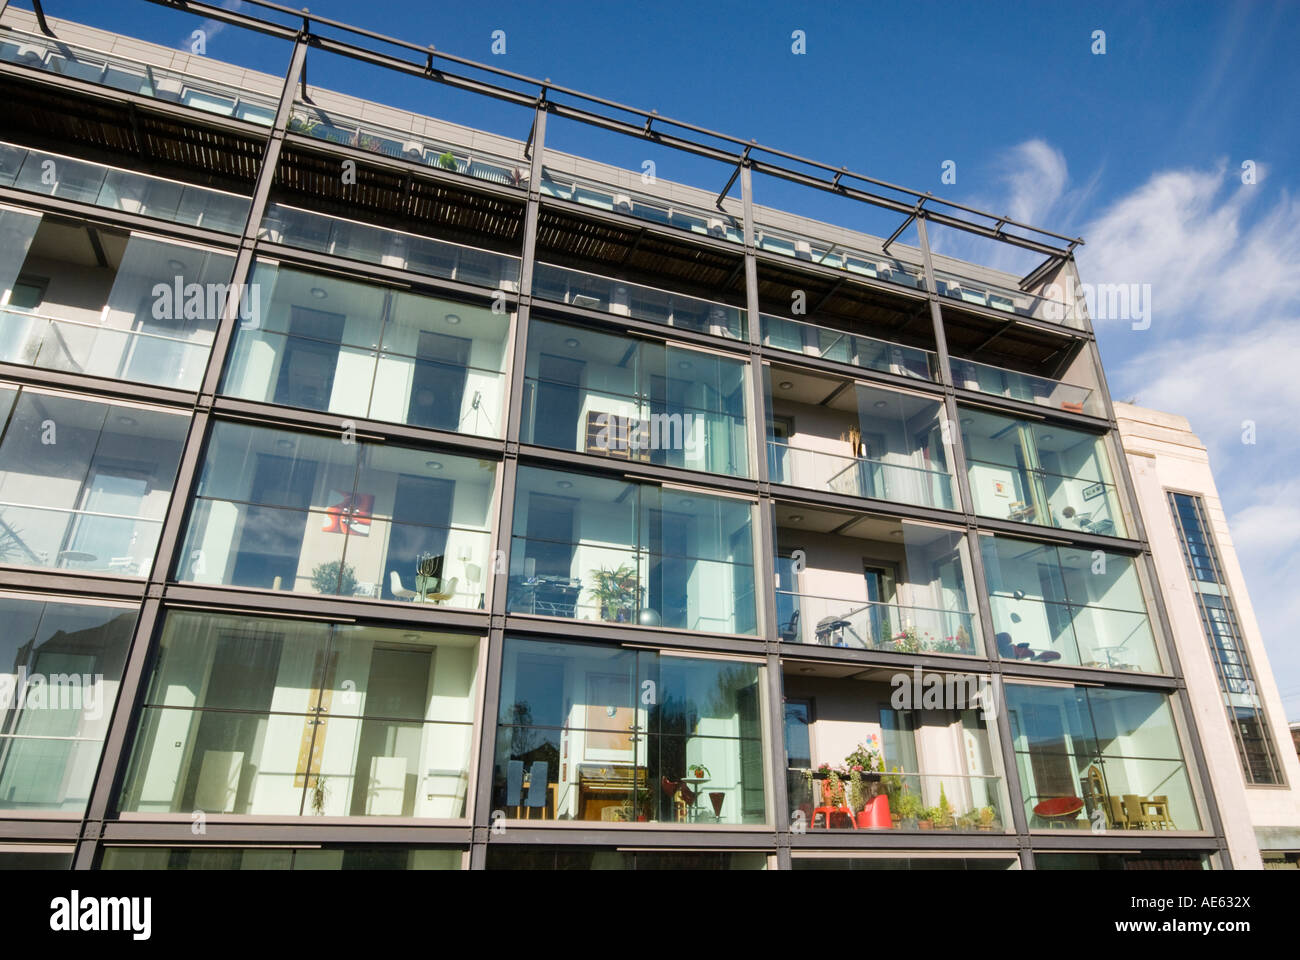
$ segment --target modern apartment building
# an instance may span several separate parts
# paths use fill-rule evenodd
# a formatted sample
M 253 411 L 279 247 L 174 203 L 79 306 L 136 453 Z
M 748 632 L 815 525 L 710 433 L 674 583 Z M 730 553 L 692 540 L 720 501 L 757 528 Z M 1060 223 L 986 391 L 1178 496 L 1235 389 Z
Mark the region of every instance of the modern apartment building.
M 1208 756 L 1221 759 L 1208 765 L 1230 848 L 1239 853 L 1238 867 L 1300 866 L 1300 762 L 1292 743 L 1282 703 L 1234 549 L 1205 448 L 1182 417 L 1121 403 L 1115 405 L 1119 429 L 1146 529 L 1192 709 Z M 1258 849 L 1262 864 L 1248 854 L 1252 842 Z M 1234 755 L 1238 763 L 1223 762 Z
M 1223 773 L 1239 756 L 1195 695 L 1167 614 L 1148 538 L 1074 268 L 1076 240 L 744 141 L 262 3 L 153 10 L 186 35 L 206 17 L 283 51 L 262 73 L 0 4 L 0 82 L 7 120 L 0 146 L 0 602 L 10 625 L 0 657 L 9 692 L 0 737 L 0 865 L 73 867 L 651 867 L 808 869 L 1225 868 L 1258 863 L 1258 845 L 1225 808 Z M 333 62 L 518 112 L 518 140 L 468 128 L 315 86 Z M 716 163 L 718 183 L 689 187 L 564 153 L 552 141 L 568 124 Z M 775 184 L 888 224 L 873 237 L 762 204 Z M 939 255 L 940 236 L 1036 253 L 1041 264 L 1022 277 Z

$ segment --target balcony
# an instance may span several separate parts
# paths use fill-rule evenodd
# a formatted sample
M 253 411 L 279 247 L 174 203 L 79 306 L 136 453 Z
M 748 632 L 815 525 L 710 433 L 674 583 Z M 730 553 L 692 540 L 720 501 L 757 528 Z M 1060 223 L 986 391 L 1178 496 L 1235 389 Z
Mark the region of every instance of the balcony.
M 177 389 L 196 390 L 201 383 L 217 323 L 226 301 L 234 257 L 227 253 L 152 238 L 142 233 L 113 230 L 55 216 L 0 209 L 0 235 L 6 238 L 0 256 L 0 361 Z
M 542 195 L 570 201 L 596 209 L 630 216 L 653 224 L 739 244 L 743 242 L 743 227 L 737 219 L 721 210 L 694 206 L 579 177 L 549 168 L 544 168 L 540 187 Z
M 69 77 L 119 91 L 186 106 L 215 115 L 234 118 L 266 127 L 273 126 L 278 103 L 274 96 L 256 93 L 211 80 L 60 40 L 56 40 L 10 28 L 0 31 L 0 60 L 46 73 Z
M 977 515 L 1104 536 L 1126 536 L 1128 529 L 1112 473 L 1104 437 L 1043 422 L 1018 419 L 964 408 L 960 416 L 968 464 L 969 481 Z
M 937 359 L 935 352 L 851 333 L 808 322 L 760 314 L 762 338 L 765 346 L 855 366 L 866 370 L 931 381 L 935 379 Z
M 530 323 L 520 435 L 521 442 L 624 460 L 745 477 L 751 474 L 748 368 L 745 361 L 708 352 L 536 319 Z
M 982 652 L 981 633 L 973 599 L 971 568 L 965 535 L 958 529 L 861 513 L 813 508 L 791 502 L 775 503 L 777 632 L 782 642 L 907 654 L 926 653 L 977 655 Z
M 518 291 L 521 261 L 516 257 L 401 231 L 379 227 L 275 203 L 269 207 L 259 231 L 259 239 L 371 264 L 492 289 Z
M 1081 299 L 1068 303 L 1063 297 L 1027 292 L 982 280 L 975 280 L 936 269 L 936 289 L 939 295 L 960 303 L 1006 314 L 1010 317 L 1023 317 L 1057 324 L 1075 330 L 1085 330 L 1086 307 Z M 1060 293 L 1059 288 L 1047 287 L 1053 294 Z
M 652 287 L 540 262 L 534 268 L 533 294 L 536 298 L 631 318 L 731 339 L 744 339 L 747 335 L 746 311 L 741 308 Z
M 0 412 L 7 415 L 0 446 L 0 564 L 139 577 L 149 574 L 189 418 L 162 410 L 5 387 L 0 390 Z
M 980 538 L 998 654 L 1004 660 L 1054 663 L 1098 669 L 1160 673 L 1161 665 L 1147 607 L 1140 568 L 1134 558 L 1122 554 L 1085 550 L 995 536 Z
M 224 233 L 241 234 L 249 214 L 250 200 L 243 196 L 80 160 L 6 143 L 0 143 L 0 185 L 34 193 Z
M 866 253 L 835 244 L 768 227 L 760 223 L 756 227 L 756 245 L 759 250 L 774 253 L 794 259 L 914 290 L 924 290 L 924 271 L 922 266 L 882 254 Z
M 1105 413 L 1098 392 L 1086 387 L 953 357 L 950 362 L 953 381 L 956 386 L 995 396 L 1028 402 L 1052 409 L 1103 417 Z
M 254 265 L 250 287 L 258 296 L 260 324 L 239 324 L 222 388 L 224 393 L 245 399 L 480 436 L 500 436 L 504 429 L 504 365 L 512 315 L 494 312 L 487 304 L 452 301 L 294 268 L 260 259 Z
M 1171 697 L 1162 692 L 1113 687 L 1028 685 L 1010 682 L 1005 685 L 1008 718 L 1030 830 L 1129 831 L 1193 831 L 1201 828 L 1198 805 L 1186 767 Z
M 288 126 L 290 132 L 433 168 L 461 174 L 479 180 L 523 189 L 527 187 L 529 166 L 527 160 L 513 160 L 444 143 L 440 140 L 410 131 L 404 131 L 296 102 Z
M 696 490 L 525 466 L 518 469 L 507 608 L 510 613 L 729 634 L 754 634 L 757 628 L 751 502 L 704 494 Z
M 810 490 L 952 510 L 956 498 L 940 426 L 942 405 L 938 400 L 773 364 L 764 373 L 771 417 L 768 434 L 768 463 L 772 482 Z
M 904 673 L 787 660 L 783 662 L 785 701 L 785 734 L 788 793 L 795 820 L 803 822 L 810 838 L 822 830 L 847 833 L 882 830 L 1004 833 L 1011 825 L 1003 776 L 983 705 L 988 687 L 969 675 Z

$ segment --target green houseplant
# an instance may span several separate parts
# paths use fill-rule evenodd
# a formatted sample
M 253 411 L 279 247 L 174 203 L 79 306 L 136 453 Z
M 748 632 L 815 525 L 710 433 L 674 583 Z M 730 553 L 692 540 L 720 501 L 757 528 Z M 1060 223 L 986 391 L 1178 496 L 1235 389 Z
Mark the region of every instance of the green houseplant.
M 993 830 L 997 818 L 995 810 L 993 806 L 989 805 L 980 808 L 976 813 L 976 821 L 978 830 L 983 831 L 989 831 Z
M 439 168 L 452 171 L 457 171 L 458 167 L 454 154 L 450 151 L 446 151 L 437 157 L 437 164 Z
M 621 564 L 618 568 L 611 570 L 603 567 L 589 572 L 594 584 L 590 589 L 593 599 L 599 607 L 601 619 L 610 622 L 626 623 L 632 621 L 634 608 L 639 594 L 636 570 L 626 564 Z
M 920 799 L 904 787 L 898 800 L 897 811 L 902 826 L 908 829 L 916 827 L 924 812 Z
M 320 564 L 312 569 L 311 582 L 313 589 L 322 594 L 349 596 L 355 592 L 357 581 L 353 567 L 340 561 L 332 561 Z
M 933 830 L 940 813 L 939 808 L 935 807 L 927 807 L 922 809 L 919 815 L 917 823 L 918 828 L 922 830 Z
M 943 784 L 941 782 L 939 804 L 934 809 L 934 829 L 952 829 L 954 822 L 954 816 L 952 808 L 946 796 Z

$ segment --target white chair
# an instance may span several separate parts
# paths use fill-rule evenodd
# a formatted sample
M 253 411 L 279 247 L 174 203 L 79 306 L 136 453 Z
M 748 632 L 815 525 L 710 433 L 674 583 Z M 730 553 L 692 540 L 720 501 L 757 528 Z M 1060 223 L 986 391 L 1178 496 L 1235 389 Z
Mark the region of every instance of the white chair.
M 415 591 L 408 590 L 403 587 L 399 575 L 395 569 L 390 572 L 390 588 L 395 597 L 406 600 L 414 600 L 417 595 Z

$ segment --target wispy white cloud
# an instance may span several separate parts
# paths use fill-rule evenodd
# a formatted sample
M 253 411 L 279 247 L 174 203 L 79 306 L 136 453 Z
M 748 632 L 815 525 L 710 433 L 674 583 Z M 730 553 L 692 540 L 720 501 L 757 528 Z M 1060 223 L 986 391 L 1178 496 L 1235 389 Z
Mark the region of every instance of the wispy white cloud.
M 1242 184 L 1239 169 L 1223 164 L 1158 172 L 1093 215 L 1079 230 L 1088 243 L 1077 254 L 1084 282 L 1151 284 L 1153 321 L 1149 330 L 1134 331 L 1126 319 L 1097 322 L 1102 350 L 1120 348 L 1125 359 L 1106 370 L 1115 396 L 1134 396 L 1139 404 L 1184 415 L 1207 446 L 1235 544 L 1280 687 L 1300 689 L 1300 648 L 1289 642 L 1300 617 L 1300 557 L 1294 549 L 1300 538 L 1300 376 L 1295 375 L 1300 337 L 1300 203 L 1285 192 L 1269 189 L 1266 166 L 1259 164 L 1255 184 Z M 982 205 L 1040 224 L 1070 223 L 1098 181 L 1096 173 L 1084 187 L 1073 187 L 1065 157 L 1048 143 L 1033 139 L 1000 155 L 1002 196 Z M 1243 443 L 1243 420 L 1254 423 L 1254 443 Z M 1300 700 L 1290 701 L 1290 715 L 1300 717 Z M 959 238 L 949 251 L 958 256 Z

